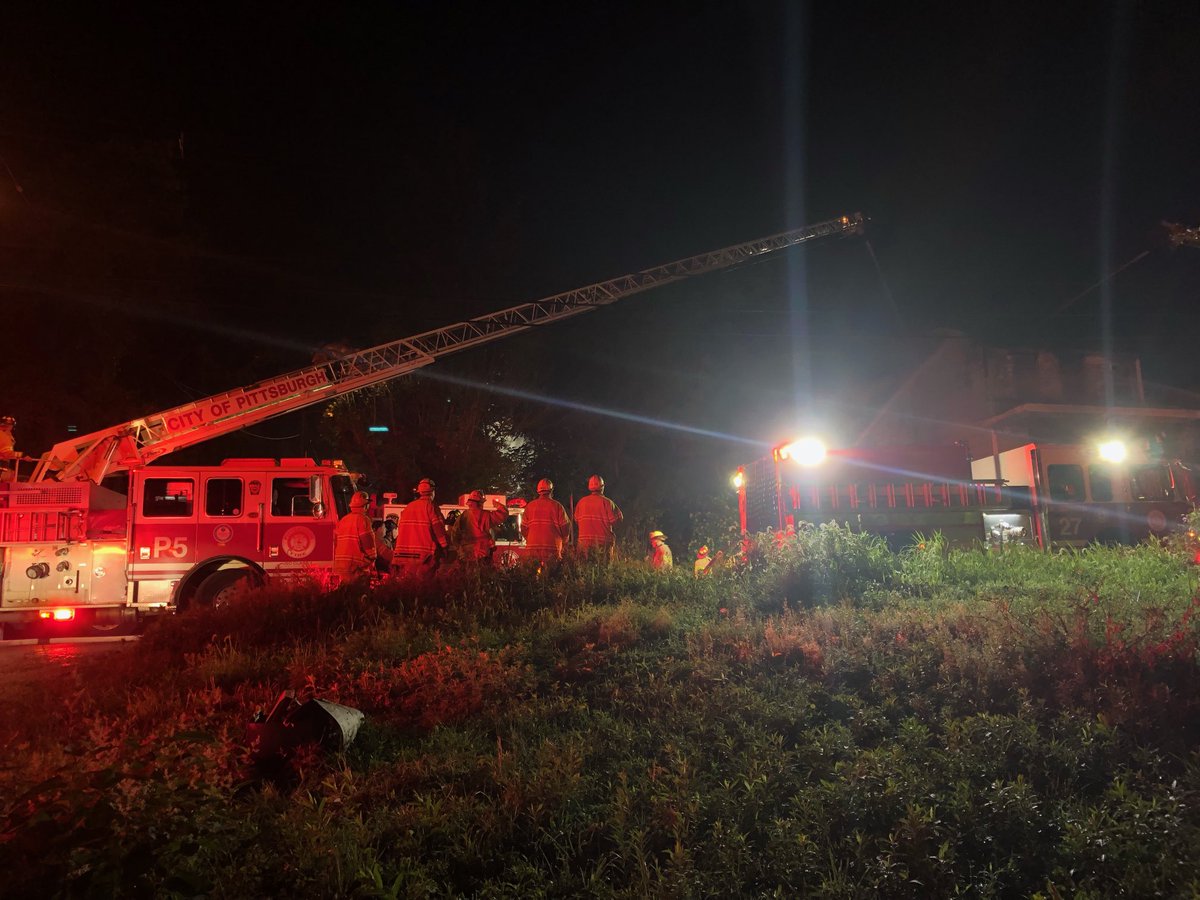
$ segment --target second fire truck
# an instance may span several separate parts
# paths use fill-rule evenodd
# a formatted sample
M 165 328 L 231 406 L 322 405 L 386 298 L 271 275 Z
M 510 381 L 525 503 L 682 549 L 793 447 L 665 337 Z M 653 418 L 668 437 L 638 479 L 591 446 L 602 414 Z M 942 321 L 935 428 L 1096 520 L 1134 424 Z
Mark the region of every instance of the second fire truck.
M 1103 444 L 1031 444 L 972 460 L 963 445 L 894 447 L 825 451 L 814 442 L 799 441 L 774 449 L 772 456 L 740 468 L 736 476 L 741 530 L 746 533 L 833 522 L 885 537 L 895 549 L 912 541 L 915 536 L 941 533 L 953 547 L 1022 542 L 1046 548 L 1083 547 L 1093 542 L 1134 544 L 1152 536 L 1162 538 L 1178 527 L 1198 498 L 1192 471 L 1180 462 L 1154 458 L 1148 450 L 1114 440 Z

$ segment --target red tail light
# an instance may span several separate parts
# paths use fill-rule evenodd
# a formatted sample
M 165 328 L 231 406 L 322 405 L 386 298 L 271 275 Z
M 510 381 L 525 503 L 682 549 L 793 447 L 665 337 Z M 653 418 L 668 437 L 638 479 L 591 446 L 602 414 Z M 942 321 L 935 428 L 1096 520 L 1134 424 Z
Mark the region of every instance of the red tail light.
M 75 618 L 75 611 L 72 609 L 55 609 L 51 610 L 42 610 L 39 614 L 41 619 L 52 619 L 56 621 L 69 621 Z

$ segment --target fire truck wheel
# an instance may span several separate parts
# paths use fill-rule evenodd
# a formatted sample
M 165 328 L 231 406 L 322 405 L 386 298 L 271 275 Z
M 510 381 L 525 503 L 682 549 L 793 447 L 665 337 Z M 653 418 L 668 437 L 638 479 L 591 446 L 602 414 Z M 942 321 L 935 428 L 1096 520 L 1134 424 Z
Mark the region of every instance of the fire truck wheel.
M 104 609 L 95 611 L 86 623 L 87 630 L 93 636 L 116 636 L 134 634 L 138 629 L 138 620 L 135 613 L 116 609 Z
M 258 580 L 249 569 L 222 569 L 211 574 L 200 583 L 193 598 L 193 604 L 199 608 L 216 607 L 222 606 L 243 595 L 249 590 L 258 586 Z

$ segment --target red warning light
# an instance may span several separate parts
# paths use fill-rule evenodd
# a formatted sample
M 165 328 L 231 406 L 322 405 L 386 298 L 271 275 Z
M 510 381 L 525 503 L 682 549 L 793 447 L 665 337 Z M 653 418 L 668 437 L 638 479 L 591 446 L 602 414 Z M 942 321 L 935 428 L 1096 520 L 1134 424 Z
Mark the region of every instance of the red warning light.
M 55 621 L 69 621 L 74 619 L 76 612 L 72 609 L 55 609 L 51 610 L 42 610 L 39 614 L 41 619 L 52 619 Z

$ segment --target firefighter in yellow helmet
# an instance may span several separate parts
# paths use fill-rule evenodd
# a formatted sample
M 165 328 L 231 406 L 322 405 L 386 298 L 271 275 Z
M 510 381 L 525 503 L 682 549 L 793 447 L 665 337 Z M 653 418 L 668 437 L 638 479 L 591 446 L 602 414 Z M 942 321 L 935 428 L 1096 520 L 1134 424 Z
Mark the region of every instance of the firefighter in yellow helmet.
M 339 520 L 335 529 L 334 574 L 345 580 L 370 577 L 375 568 L 377 551 L 374 531 L 371 520 L 365 512 L 370 497 L 364 492 L 360 491 L 351 496 L 349 512 Z
M 698 549 L 696 558 L 694 562 L 694 575 L 698 578 L 703 576 L 712 574 L 713 559 L 709 554 L 709 549 L 707 545 L 703 545 Z
M 673 558 L 672 553 L 666 542 L 666 536 L 661 530 L 654 530 L 649 533 L 649 539 L 651 548 L 649 558 L 651 567 L 657 571 L 664 571 L 673 568 Z
M 459 515 L 452 528 L 454 541 L 458 549 L 459 558 L 464 562 L 486 565 L 491 565 L 495 546 L 494 529 L 506 521 L 508 516 L 507 506 L 499 502 L 493 509 L 484 509 L 485 496 L 481 490 L 474 490 L 467 496 L 467 509 Z
M 13 432 L 15 424 L 15 419 L 10 416 L 0 417 L 0 459 L 12 459 L 21 456 L 15 449 L 15 440 Z
M 613 526 L 623 520 L 623 514 L 614 502 L 604 495 L 605 485 L 604 479 L 599 474 L 593 474 L 588 481 L 589 494 L 579 500 L 575 507 L 574 515 L 577 532 L 577 550 L 580 555 L 594 554 L 610 558 L 614 555 L 616 542 Z
M 13 432 L 16 420 L 10 416 L 0 417 L 0 481 L 15 480 L 16 476 L 16 461 L 22 460 L 22 454 L 15 449 L 15 440 Z
M 436 572 L 449 545 L 444 519 L 434 500 L 436 486 L 430 478 L 420 480 L 416 490 L 419 496 L 407 505 L 400 514 L 393 557 L 393 573 L 402 576 L 430 577 Z
M 564 507 L 552 497 L 554 486 L 552 481 L 543 477 L 537 484 L 537 498 L 529 502 L 525 508 L 521 529 L 526 541 L 525 557 L 530 561 L 547 562 L 556 562 L 562 558 L 563 546 L 570 534 L 570 520 Z

